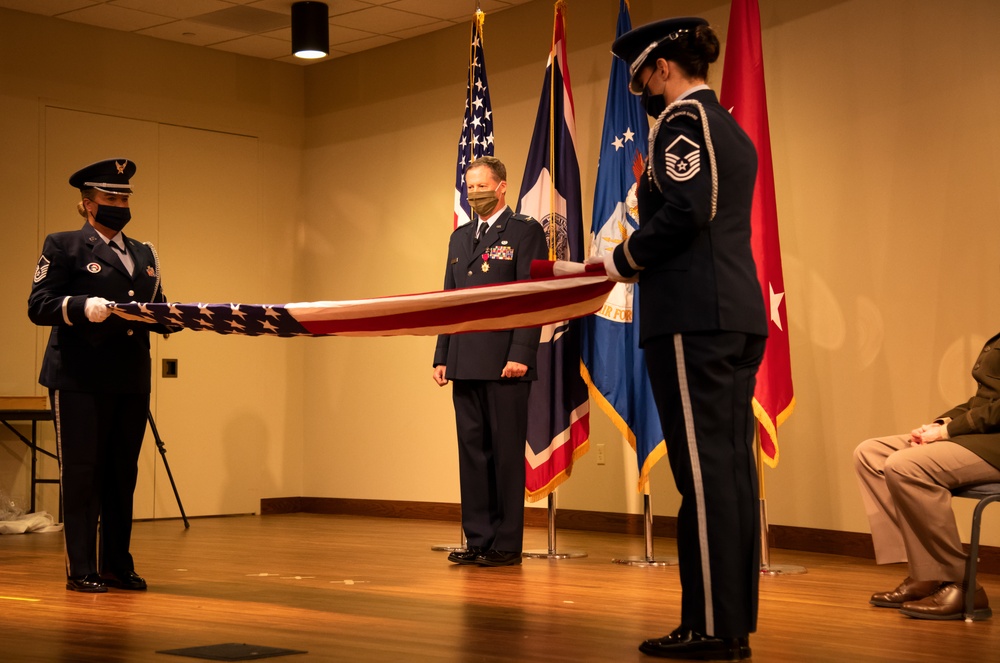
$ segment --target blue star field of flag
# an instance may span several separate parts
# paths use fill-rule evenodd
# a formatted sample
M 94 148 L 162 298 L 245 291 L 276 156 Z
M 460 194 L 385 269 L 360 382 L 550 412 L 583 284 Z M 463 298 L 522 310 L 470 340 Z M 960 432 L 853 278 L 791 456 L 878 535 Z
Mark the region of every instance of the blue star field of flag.
M 272 305 L 214 304 L 156 304 L 131 302 L 113 304 L 112 307 L 135 319 L 158 323 L 170 327 L 185 328 L 197 331 L 212 331 L 222 334 L 234 334 L 252 336 L 270 335 L 283 337 L 302 336 L 315 336 L 296 320 L 294 316 L 282 306 Z
M 493 115 L 487 78 L 483 45 L 482 25 L 483 17 L 481 12 L 477 12 L 472 24 L 472 32 L 470 48 L 470 58 L 464 118 L 457 153 L 455 185 L 457 196 L 455 213 L 456 215 L 455 226 L 462 225 L 471 219 L 471 211 L 467 202 L 467 190 L 464 179 L 464 172 L 469 163 L 482 156 L 494 156 Z M 462 219 L 461 211 L 465 211 Z

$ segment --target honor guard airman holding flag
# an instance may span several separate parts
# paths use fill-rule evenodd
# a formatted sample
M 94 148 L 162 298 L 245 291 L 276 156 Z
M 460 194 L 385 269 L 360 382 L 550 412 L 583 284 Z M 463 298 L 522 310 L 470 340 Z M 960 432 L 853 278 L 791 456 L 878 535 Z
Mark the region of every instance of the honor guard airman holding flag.
M 638 280 L 640 290 L 639 321 L 640 337 L 676 486 L 683 499 L 678 516 L 677 539 L 682 596 L 681 625 L 667 636 L 642 642 L 639 649 L 649 655 L 674 659 L 735 660 L 750 658 L 749 634 L 756 629 L 760 547 L 758 485 L 754 454 L 752 401 L 756 374 L 764 352 L 767 330 L 763 301 L 751 249 L 751 208 L 757 162 L 754 145 L 706 84 L 709 65 L 719 57 L 719 40 L 703 18 L 675 18 L 644 25 L 619 37 L 612 51 L 630 66 L 630 91 L 640 96 L 647 113 L 654 118 L 645 170 L 637 188 L 639 228 L 604 258 L 607 273 L 616 280 Z
M 136 166 L 130 159 L 120 158 L 96 162 L 72 174 L 68 183 L 82 192 L 77 211 L 87 220 L 81 229 L 47 235 L 34 275 L 27 313 L 36 325 L 52 327 L 38 381 L 48 389 L 55 422 L 65 529 L 67 590 L 92 593 L 106 592 L 108 587 L 145 591 L 147 582 L 136 573 L 130 550 L 134 490 L 137 478 L 137 463 L 146 425 L 149 404 L 151 373 L 149 332 L 168 333 L 175 329 L 109 315 L 108 302 L 164 302 L 156 256 L 153 248 L 121 233 L 131 217 L 129 203 Z

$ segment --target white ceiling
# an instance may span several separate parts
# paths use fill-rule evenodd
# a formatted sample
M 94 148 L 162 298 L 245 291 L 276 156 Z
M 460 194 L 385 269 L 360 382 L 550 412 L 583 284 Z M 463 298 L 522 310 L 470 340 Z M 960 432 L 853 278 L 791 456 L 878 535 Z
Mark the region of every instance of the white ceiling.
M 256 57 L 300 64 L 310 64 L 377 47 L 459 24 L 469 24 L 478 4 L 487 15 L 530 1 L 526 0 L 365 0 L 324 0 L 329 8 L 330 54 L 324 59 L 304 60 L 291 56 L 291 35 L 290 20 L 292 0 L 0 0 L 0 7 L 210 48 Z

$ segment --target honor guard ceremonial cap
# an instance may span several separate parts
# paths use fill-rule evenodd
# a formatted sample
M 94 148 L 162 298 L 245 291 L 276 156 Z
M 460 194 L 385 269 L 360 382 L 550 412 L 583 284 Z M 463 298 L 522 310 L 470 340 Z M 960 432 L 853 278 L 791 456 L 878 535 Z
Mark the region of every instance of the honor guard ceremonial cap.
M 94 188 L 105 193 L 118 194 L 131 194 L 132 190 L 129 181 L 136 171 L 136 164 L 126 158 L 104 160 L 85 166 L 69 177 L 69 185 L 81 189 Z
M 615 40 L 612 46 L 612 53 L 628 64 L 630 75 L 630 91 L 634 94 L 641 94 L 642 88 L 636 89 L 639 84 L 638 74 L 651 54 L 659 50 L 686 33 L 708 23 L 705 19 L 698 17 L 677 17 L 654 22 L 633 29 Z

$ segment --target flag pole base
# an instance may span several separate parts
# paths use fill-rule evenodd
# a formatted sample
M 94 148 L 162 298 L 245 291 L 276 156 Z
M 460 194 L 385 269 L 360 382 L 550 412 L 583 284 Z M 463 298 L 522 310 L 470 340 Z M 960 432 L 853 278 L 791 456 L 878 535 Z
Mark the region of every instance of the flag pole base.
M 642 567 L 657 566 L 673 566 L 679 564 L 676 558 L 655 559 L 653 551 L 653 531 L 652 520 L 651 497 L 647 489 L 644 495 L 644 514 L 644 535 L 645 555 L 642 557 L 635 556 L 620 558 L 613 558 L 612 562 L 617 564 Z
M 760 568 L 760 576 L 795 575 L 808 573 L 806 567 L 797 565 L 783 565 L 776 564 L 772 565 L 762 565 Z
M 557 552 L 556 537 L 556 515 L 557 511 L 555 501 L 555 492 L 550 492 L 547 498 L 548 549 L 543 551 L 541 550 L 525 551 L 522 556 L 529 558 L 554 559 L 565 559 L 582 558 L 587 557 L 587 553 L 580 551 L 567 551 Z
M 789 575 L 797 575 L 807 573 L 806 567 L 798 565 L 771 564 L 768 534 L 768 525 L 766 505 L 766 501 L 762 496 L 759 501 L 759 510 L 761 527 L 760 568 L 759 575 L 771 577 Z M 759 480 L 763 486 L 763 474 L 759 466 L 760 475 Z M 759 446 L 759 431 L 758 434 L 758 457 L 762 452 Z
M 563 559 L 584 558 L 588 556 L 587 552 L 577 551 L 565 551 L 561 552 L 547 551 L 524 551 L 523 556 L 527 558 L 556 559 Z
M 677 566 L 678 560 L 674 558 L 658 559 L 645 558 L 645 557 L 632 556 L 624 558 L 613 558 L 612 563 L 623 565 L 643 567 Z
M 456 552 L 462 553 L 468 551 L 467 543 L 467 539 L 465 535 L 464 528 L 460 528 L 461 533 L 460 542 L 458 545 L 450 544 L 442 544 L 431 546 L 431 551 Z

